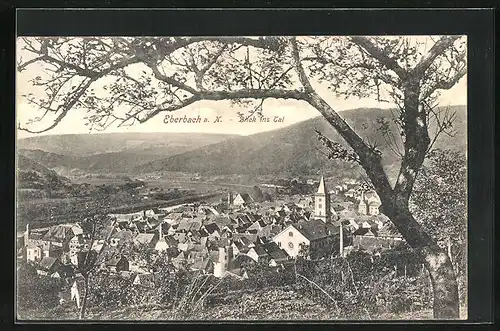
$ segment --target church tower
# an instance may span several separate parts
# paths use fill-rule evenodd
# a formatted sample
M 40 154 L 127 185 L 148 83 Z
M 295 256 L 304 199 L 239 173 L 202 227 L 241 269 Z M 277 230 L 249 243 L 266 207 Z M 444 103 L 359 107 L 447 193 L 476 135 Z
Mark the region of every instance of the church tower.
M 330 209 L 330 197 L 325 184 L 323 176 L 322 175 L 319 185 L 317 193 L 315 195 L 315 205 L 314 218 L 320 219 L 324 222 L 330 221 L 331 212 Z

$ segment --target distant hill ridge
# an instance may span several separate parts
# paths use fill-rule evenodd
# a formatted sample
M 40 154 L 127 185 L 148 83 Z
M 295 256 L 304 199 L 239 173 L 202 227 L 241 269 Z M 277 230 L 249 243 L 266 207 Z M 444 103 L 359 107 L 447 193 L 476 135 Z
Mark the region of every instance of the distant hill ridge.
M 52 135 L 48 135 L 21 139 L 16 142 L 19 154 L 26 156 L 50 168 L 78 169 L 97 172 L 128 172 L 138 165 L 169 156 L 181 153 L 206 145 L 216 143 L 235 136 L 224 134 L 198 133 L 119 133 Z
M 91 172 L 150 173 L 168 171 L 175 171 L 217 175 L 218 174 L 283 174 L 298 175 L 325 174 L 343 176 L 361 172 L 360 168 L 353 164 L 336 160 L 328 160 L 324 153 L 324 149 L 314 130 L 318 130 L 331 139 L 345 145 L 344 141 L 332 127 L 321 116 L 279 129 L 246 136 L 200 133 L 119 133 L 60 135 L 52 135 L 19 139 L 17 145 L 19 154 L 34 160 L 49 168 L 56 169 L 80 169 Z M 367 141 L 378 146 L 382 150 L 385 168 L 391 174 L 397 170 L 399 158 L 387 145 L 377 123 L 377 118 L 384 117 L 389 121 L 390 127 L 394 132 L 398 129 L 392 120 L 394 110 L 374 108 L 361 108 L 343 111 L 342 115 L 351 126 Z M 437 141 L 435 147 L 465 150 L 467 138 L 466 106 L 452 106 L 458 115 L 454 124 L 457 134 L 453 137 L 442 135 Z M 434 130 L 431 122 L 431 132 Z
M 190 151 L 147 163 L 139 166 L 134 169 L 138 173 L 166 171 L 180 171 L 213 174 L 273 174 L 284 173 L 292 175 L 327 173 L 343 176 L 354 171 L 360 171 L 357 166 L 336 160 L 328 160 L 324 153 L 323 145 L 318 140 L 314 130 L 318 130 L 331 139 L 346 145 L 343 140 L 324 118 L 320 116 L 280 129 L 226 140 L 222 142 L 201 147 Z M 392 120 L 394 112 L 389 109 L 380 109 L 376 108 L 368 109 L 363 108 L 344 111 L 342 115 L 350 125 L 367 141 L 378 146 L 383 153 L 384 164 L 387 170 L 392 175 L 398 167 L 399 158 L 387 145 L 377 122 L 378 116 L 388 119 L 390 128 L 394 133 L 398 129 Z M 453 138 L 442 134 L 437 141 L 435 147 L 465 150 L 467 137 L 466 130 L 466 106 L 454 106 L 453 110 L 457 112 L 457 118 L 454 124 L 457 133 Z M 431 123 L 431 132 L 435 129 Z
M 144 132 L 129 132 L 125 133 L 112 133 L 78 134 L 46 135 L 17 139 L 17 148 L 22 149 L 37 150 L 68 156 L 83 157 L 98 154 L 124 152 L 130 151 L 138 153 L 152 154 L 156 154 L 170 150 L 176 153 L 182 151 L 186 151 L 187 148 L 194 148 L 218 142 L 234 136 L 227 134 L 197 133 Z

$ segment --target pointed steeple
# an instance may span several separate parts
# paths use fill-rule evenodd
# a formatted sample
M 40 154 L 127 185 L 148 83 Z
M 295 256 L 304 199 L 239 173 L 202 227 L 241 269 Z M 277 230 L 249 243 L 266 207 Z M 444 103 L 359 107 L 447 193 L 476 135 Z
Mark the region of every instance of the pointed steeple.
M 325 194 L 326 192 L 324 178 L 322 175 L 321 177 L 318 189 L 317 194 Z

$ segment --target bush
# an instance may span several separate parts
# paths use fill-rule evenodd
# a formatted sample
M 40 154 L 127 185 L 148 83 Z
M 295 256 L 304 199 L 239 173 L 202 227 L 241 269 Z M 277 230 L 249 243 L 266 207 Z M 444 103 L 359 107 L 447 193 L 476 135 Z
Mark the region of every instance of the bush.
M 61 279 L 53 278 L 45 276 L 39 276 L 36 272 L 36 268 L 22 261 L 17 272 L 17 305 L 19 314 L 24 317 L 28 318 L 32 318 L 36 316 L 24 316 L 28 310 L 29 312 L 37 316 L 47 309 L 57 307 L 59 303 L 59 299 L 58 295 L 62 287 L 63 283 Z

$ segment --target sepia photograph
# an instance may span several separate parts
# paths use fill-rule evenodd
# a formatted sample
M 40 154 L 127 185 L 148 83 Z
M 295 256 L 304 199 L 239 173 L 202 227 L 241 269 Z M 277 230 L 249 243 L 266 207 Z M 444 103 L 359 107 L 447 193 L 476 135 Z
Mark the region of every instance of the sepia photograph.
M 16 40 L 16 317 L 28 321 L 333 321 L 464 320 L 468 319 L 467 100 L 467 35 L 298 35 L 288 36 L 18 36 Z

